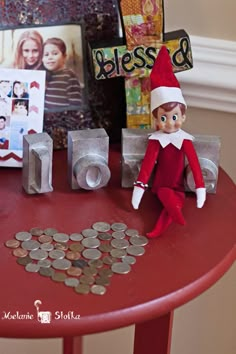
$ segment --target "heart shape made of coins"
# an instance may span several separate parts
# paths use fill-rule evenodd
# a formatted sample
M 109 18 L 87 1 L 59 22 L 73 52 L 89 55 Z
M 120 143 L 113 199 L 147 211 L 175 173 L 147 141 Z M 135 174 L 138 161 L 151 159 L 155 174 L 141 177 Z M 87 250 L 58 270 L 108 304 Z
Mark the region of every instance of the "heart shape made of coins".
M 12 249 L 12 253 L 17 259 L 17 263 L 25 267 L 25 271 L 38 273 L 42 276 L 48 277 L 57 282 L 62 282 L 67 286 L 72 288 L 79 294 L 86 294 L 91 293 L 99 295 L 105 294 L 107 288 L 110 284 L 111 277 L 115 274 L 128 274 L 131 270 L 131 266 L 136 263 L 136 256 L 142 256 L 145 252 L 144 246 L 148 244 L 148 240 L 145 236 L 140 236 L 138 230 L 134 229 L 129 229 L 127 225 L 121 222 L 117 222 L 110 224 L 106 222 L 95 222 L 91 228 L 85 229 L 78 233 L 67 234 L 60 232 L 54 228 L 41 229 L 40 227 L 34 227 L 27 231 L 16 232 L 14 239 L 11 239 L 5 242 L 5 246 Z

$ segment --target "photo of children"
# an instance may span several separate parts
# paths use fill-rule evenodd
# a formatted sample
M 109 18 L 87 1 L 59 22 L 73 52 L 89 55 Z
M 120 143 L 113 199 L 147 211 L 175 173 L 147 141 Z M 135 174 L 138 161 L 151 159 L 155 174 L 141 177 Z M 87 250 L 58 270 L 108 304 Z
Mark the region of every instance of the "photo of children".
M 9 119 L 9 117 L 1 116 L 0 116 L 0 149 L 8 149 L 9 145 L 9 126 L 8 128 L 7 122 Z
M 28 85 L 29 84 L 18 81 L 15 81 L 13 84 L 13 86 L 12 97 L 21 98 L 29 98 L 28 90 L 27 87 Z
M 0 68 L 11 68 L 31 70 L 42 70 L 46 71 L 45 111 L 55 111 L 72 110 L 79 107 L 83 104 L 85 87 L 84 58 L 83 41 L 82 28 L 80 24 L 67 24 L 56 26 L 37 26 L 26 29 L 18 28 L 11 30 L 0 30 L 0 40 L 3 43 L 9 43 L 9 45 L 0 47 Z M 20 82 L 14 82 L 12 97 L 23 98 L 28 98 L 27 91 Z M 12 63 L 8 61 L 14 53 L 14 59 Z
M 9 80 L 0 80 L 0 98 L 4 98 L 9 97 L 11 96 L 12 84 Z
M 29 102 L 28 100 L 20 99 L 13 99 L 12 102 L 12 115 L 28 116 Z

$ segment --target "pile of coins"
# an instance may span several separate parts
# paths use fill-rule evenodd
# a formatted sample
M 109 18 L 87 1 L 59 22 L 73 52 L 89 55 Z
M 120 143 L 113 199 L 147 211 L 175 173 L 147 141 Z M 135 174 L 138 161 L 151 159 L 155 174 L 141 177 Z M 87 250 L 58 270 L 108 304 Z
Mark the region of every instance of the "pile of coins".
M 86 294 L 90 293 L 101 295 L 105 294 L 107 285 L 109 286 L 111 278 L 114 274 L 128 274 L 131 270 L 131 265 L 135 264 L 136 260 L 136 256 L 142 256 L 145 252 L 144 246 L 149 242 L 147 238 L 139 235 L 138 231 L 134 229 L 130 229 L 123 223 L 118 222 L 111 224 L 104 222 L 95 222 L 91 228 L 85 229 L 78 233 L 67 234 L 58 232 L 55 228 L 42 229 L 38 227 L 32 228 L 29 232 L 23 231 L 15 233 L 15 238 L 4 242 L 7 247 L 13 249 L 12 252 L 17 259 L 17 263 L 25 267 L 25 271 L 38 273 L 42 276 L 48 277 L 57 282 L 62 282 L 67 286 L 73 288 L 78 294 Z

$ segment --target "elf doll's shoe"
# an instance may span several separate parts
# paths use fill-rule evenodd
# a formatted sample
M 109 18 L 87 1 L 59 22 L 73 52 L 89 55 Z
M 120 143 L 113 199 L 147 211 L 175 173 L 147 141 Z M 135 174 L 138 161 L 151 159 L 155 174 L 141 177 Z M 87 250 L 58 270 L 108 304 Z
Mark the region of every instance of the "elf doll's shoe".
M 151 232 L 147 233 L 147 237 L 150 238 L 155 238 L 159 236 L 166 231 L 166 230 L 172 222 L 172 219 L 165 209 L 163 209 L 159 218 L 154 228 Z

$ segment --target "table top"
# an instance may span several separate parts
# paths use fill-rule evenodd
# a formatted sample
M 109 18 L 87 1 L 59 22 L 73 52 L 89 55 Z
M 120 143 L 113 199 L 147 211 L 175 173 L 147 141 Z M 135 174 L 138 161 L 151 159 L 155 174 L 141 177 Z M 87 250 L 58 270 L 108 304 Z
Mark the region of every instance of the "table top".
M 16 263 L 16 259 L 12 254 L 12 250 L 4 246 L 5 241 L 14 237 L 16 232 L 27 231 L 36 226 L 43 228 L 54 227 L 64 233 L 80 232 L 97 221 L 116 222 L 124 222 L 131 228 L 137 229 L 143 235 L 152 229 L 160 211 L 160 205 L 150 190 L 145 193 L 139 210 L 133 210 L 131 204 L 132 189 L 121 189 L 121 157 L 119 146 L 111 147 L 109 164 L 112 176 L 107 187 L 94 191 L 71 190 L 67 178 L 66 151 L 54 151 L 53 172 L 53 192 L 42 195 L 27 195 L 22 189 L 20 169 L 2 168 L 0 174 L 1 197 L 0 202 L 1 235 L 0 252 L 1 282 L 0 311 L 0 337 L 30 338 L 75 336 L 109 330 L 144 321 L 163 315 L 194 298 L 215 283 L 227 270 L 235 260 L 236 252 L 236 186 L 221 168 L 219 175 L 217 194 L 208 194 L 205 206 L 201 209 L 196 209 L 196 199 L 194 194 L 188 193 L 183 211 L 188 224 L 184 226 L 172 224 L 163 236 L 150 241 L 143 256 L 138 258 L 130 273 L 123 275 L 114 275 L 105 295 L 101 296 L 92 294 L 79 295 L 72 289 L 37 274 L 26 272 L 24 268 Z M 43 324 L 38 321 L 34 303 L 37 299 L 41 301 L 40 311 L 51 311 L 52 319 L 50 324 Z

